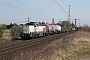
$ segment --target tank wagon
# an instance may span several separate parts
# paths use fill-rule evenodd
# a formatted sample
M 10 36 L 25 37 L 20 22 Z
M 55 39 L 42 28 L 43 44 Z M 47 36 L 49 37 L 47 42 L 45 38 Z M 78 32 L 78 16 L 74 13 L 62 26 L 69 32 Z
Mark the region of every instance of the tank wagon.
M 26 23 L 23 27 L 20 35 L 22 39 L 26 39 L 33 38 L 40 36 L 43 36 L 47 33 L 46 28 L 45 26 L 38 26 L 40 25 L 36 22 L 29 22 L 31 23 Z
M 56 26 L 56 33 L 60 33 L 61 31 L 61 26 L 57 25 Z
M 55 24 L 51 24 L 52 32 L 52 33 L 56 33 L 56 29 L 57 31 L 56 26 Z
M 61 26 L 53 24 L 43 24 L 41 25 L 46 27 L 46 32 L 47 30 L 48 34 L 53 34 L 62 32 L 61 31 Z
M 46 27 L 46 31 L 49 33 L 51 33 L 52 29 L 51 25 L 49 24 L 43 24 L 41 25 Z

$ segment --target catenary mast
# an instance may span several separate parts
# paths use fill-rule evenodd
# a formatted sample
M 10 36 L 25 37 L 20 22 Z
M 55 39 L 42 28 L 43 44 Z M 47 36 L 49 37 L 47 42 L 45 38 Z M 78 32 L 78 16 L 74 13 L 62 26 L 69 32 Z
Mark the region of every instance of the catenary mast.
M 68 20 L 70 23 L 70 4 L 69 6 L 69 11 L 68 16 Z

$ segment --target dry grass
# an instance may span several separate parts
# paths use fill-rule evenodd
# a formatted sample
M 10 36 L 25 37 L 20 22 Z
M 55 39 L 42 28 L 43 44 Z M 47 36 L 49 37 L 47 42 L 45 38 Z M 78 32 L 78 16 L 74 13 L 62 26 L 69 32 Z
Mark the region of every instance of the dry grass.
M 83 58 L 88 59 L 90 58 L 87 56 L 90 56 L 90 40 L 89 42 L 90 38 L 90 32 L 89 32 L 78 31 L 70 35 L 68 35 L 66 36 L 61 39 L 51 42 L 53 43 L 47 44 L 45 45 L 44 43 L 37 47 L 31 49 L 24 52 L 21 52 L 18 57 L 15 57 L 14 60 L 24 60 L 27 56 L 27 59 L 25 60 L 82 60 Z M 21 57 L 23 58 L 20 58 Z
M 6 36 L 10 36 L 10 33 L 4 33 L 1 35 Z
M 19 53 L 15 55 L 17 56 L 14 56 L 13 60 L 76 60 L 89 59 L 90 60 L 89 57 L 90 59 L 90 32 L 80 31 L 78 31 L 72 34 L 68 35 L 67 35 L 60 39 L 52 42 L 53 43 L 48 44 L 48 42 L 46 43 L 42 43 L 40 46 L 40 44 L 31 48 L 29 48 L 25 50 L 18 52 Z
M 86 32 L 90 32 L 90 27 L 86 26 L 88 27 L 84 27 L 83 26 L 82 31 Z
M 76 32 L 75 34 L 70 37 L 73 38 L 73 42 L 71 44 L 69 48 L 68 46 L 68 49 L 65 55 L 66 55 L 64 58 L 64 60 L 79 60 L 86 59 L 90 59 L 90 58 L 86 56 L 90 56 L 90 32 L 80 31 L 81 32 Z
M 82 60 L 83 58 L 88 59 L 90 58 L 87 56 L 90 56 L 90 32 L 87 32 L 79 31 L 75 33 L 67 36 L 63 38 L 53 42 L 50 44 L 46 46 L 46 48 L 41 52 L 49 51 L 48 54 L 51 50 L 52 54 L 50 55 L 46 54 L 48 55 L 44 58 L 40 58 L 37 60 L 80 60 L 78 59 Z M 41 54 L 44 56 L 46 55 Z
M 12 40 L 10 39 L 0 39 L 0 45 L 2 43 L 9 42 Z

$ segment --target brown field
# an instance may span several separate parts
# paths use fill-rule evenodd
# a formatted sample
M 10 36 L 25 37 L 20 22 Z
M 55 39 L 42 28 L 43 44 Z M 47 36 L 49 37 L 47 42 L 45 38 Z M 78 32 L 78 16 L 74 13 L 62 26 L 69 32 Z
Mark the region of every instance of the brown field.
M 39 57 L 38 58 L 36 58 L 32 57 L 31 60 L 81 60 L 85 59 L 90 60 L 90 56 L 89 58 L 90 54 L 90 32 L 80 31 L 75 32 L 74 34 L 68 35 L 61 39 L 55 41 L 50 44 L 46 45 L 43 50 L 42 48 L 41 51 L 40 50 L 38 54 L 35 54 Z M 39 53 L 39 56 L 38 55 Z
M 65 37 L 59 40 L 52 42 L 52 44 L 50 44 L 47 46 L 47 50 L 51 51 L 49 50 L 53 51 L 52 54 L 52 55 L 46 57 L 41 59 L 40 57 L 38 60 L 84 60 L 82 59 L 86 60 L 90 60 L 90 32 L 81 31 L 77 31 L 76 33 L 69 35 L 68 35 Z
M 9 32 L 6 32 L 2 34 L 2 38 L 0 39 L 0 43 L 8 42 L 12 40 L 12 39 Z
M 55 41 L 53 41 L 53 42 L 48 44 L 47 42 L 47 44 L 45 43 L 40 44 L 26 49 L 15 52 L 17 53 L 12 53 L 15 55 L 13 56 L 14 55 L 10 55 L 14 57 L 10 60 L 90 60 L 90 32 L 80 31 L 78 31 L 72 34 L 68 35 L 67 35 L 62 38 Z
M 90 60 L 90 32 L 80 31 L 79 31 L 75 33 L 70 36 L 72 38 L 69 38 L 73 40 L 67 48 L 66 52 L 65 50 L 65 55 L 63 59 L 64 60 Z
M 27 50 L 23 51 L 18 55 L 20 56 L 15 57 L 14 60 L 25 60 L 23 59 L 30 60 L 84 60 L 82 59 L 86 60 L 84 59 L 89 60 L 90 60 L 90 56 L 89 58 L 90 54 L 90 32 L 80 31 L 78 31 L 72 34 L 68 35 L 67 35 L 61 39 L 54 41 L 52 43 L 44 45 L 42 44 L 39 46 L 35 46 L 37 47 Z

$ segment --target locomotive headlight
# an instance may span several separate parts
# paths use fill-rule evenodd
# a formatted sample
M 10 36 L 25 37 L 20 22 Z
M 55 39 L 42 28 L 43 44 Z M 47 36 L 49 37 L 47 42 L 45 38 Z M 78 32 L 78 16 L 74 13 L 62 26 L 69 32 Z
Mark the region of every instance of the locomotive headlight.
M 23 34 L 22 36 L 24 36 Z

